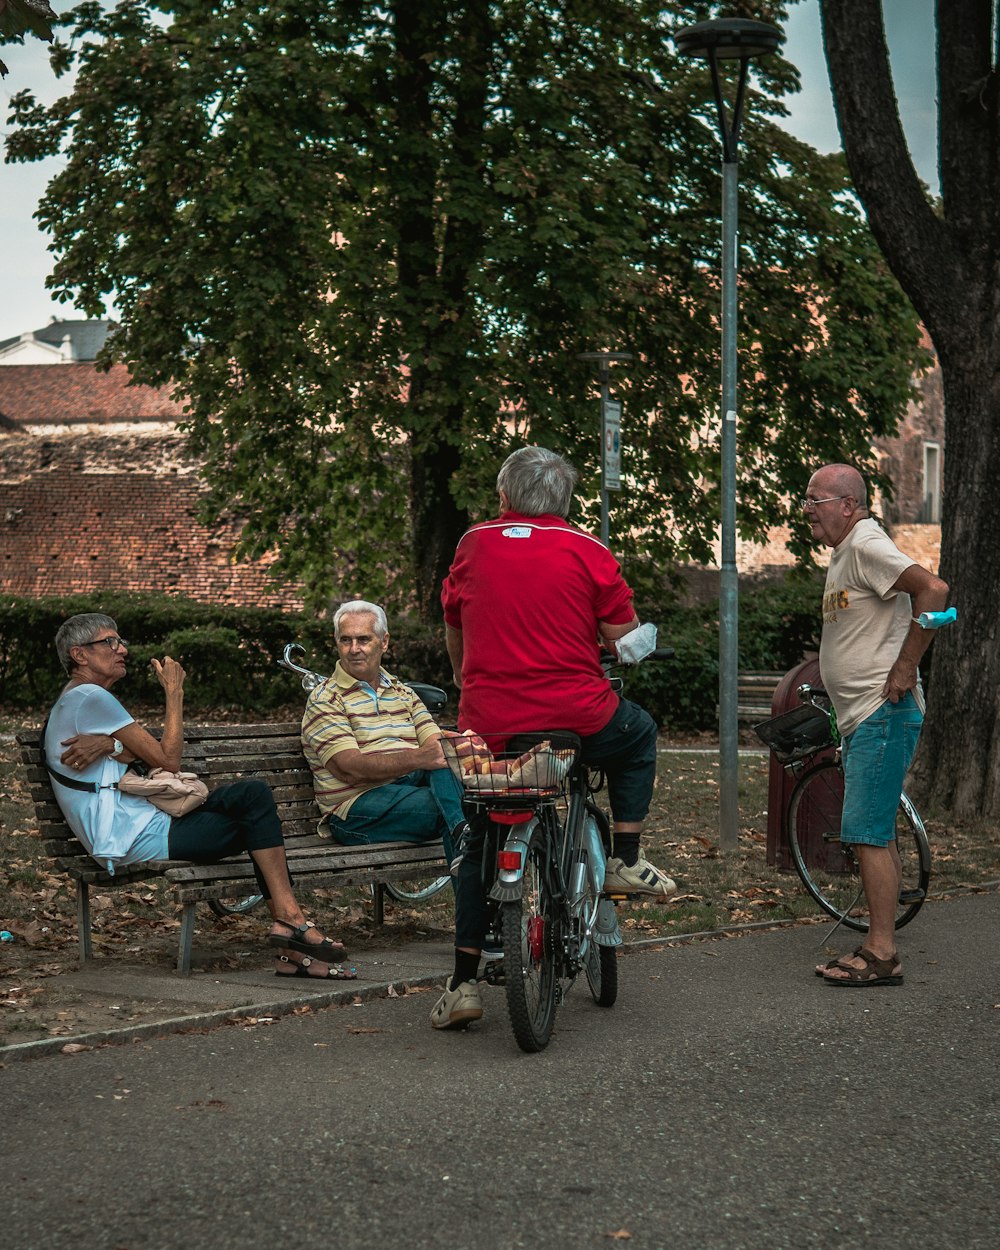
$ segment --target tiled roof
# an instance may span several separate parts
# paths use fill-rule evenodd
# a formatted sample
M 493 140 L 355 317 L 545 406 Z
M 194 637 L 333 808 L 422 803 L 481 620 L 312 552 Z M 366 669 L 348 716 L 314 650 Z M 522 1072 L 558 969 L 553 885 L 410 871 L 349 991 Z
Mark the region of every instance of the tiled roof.
M 67 363 L 54 365 L 11 365 L 0 369 L 0 416 L 18 425 L 116 422 L 134 420 L 179 420 L 183 415 L 181 405 L 170 398 L 169 390 L 129 384 L 128 369 L 117 363 L 107 372 L 100 371 L 91 363 Z

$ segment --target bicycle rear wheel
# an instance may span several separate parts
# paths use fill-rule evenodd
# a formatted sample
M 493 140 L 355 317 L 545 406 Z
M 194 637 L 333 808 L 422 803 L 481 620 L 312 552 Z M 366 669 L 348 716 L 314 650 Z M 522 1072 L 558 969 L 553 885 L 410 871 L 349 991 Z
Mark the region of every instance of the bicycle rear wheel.
M 847 927 L 864 934 L 870 927 L 857 861 L 851 848 L 839 840 L 843 802 L 843 773 L 838 763 L 828 759 L 805 772 L 793 790 L 789 806 L 786 831 L 793 863 L 805 888 L 822 909 Z M 912 920 L 922 906 L 930 879 L 931 858 L 928 840 L 920 816 L 904 794 L 897 809 L 896 844 L 903 870 L 902 887 L 895 923 L 897 930 Z
M 528 844 L 521 899 L 501 904 L 501 929 L 504 958 L 504 983 L 511 1026 L 517 1043 L 522 1050 L 531 1053 L 543 1050 L 549 1041 L 554 1023 L 556 999 L 556 959 L 558 918 L 557 905 L 550 889 L 548 855 L 548 838 L 541 822 L 535 822 Z

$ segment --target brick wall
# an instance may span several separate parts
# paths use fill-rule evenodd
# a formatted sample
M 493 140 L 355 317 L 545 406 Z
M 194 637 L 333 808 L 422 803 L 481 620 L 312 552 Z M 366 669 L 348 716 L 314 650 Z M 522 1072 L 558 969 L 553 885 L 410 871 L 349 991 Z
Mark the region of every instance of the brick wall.
M 210 528 L 196 523 L 195 511 L 205 489 L 197 477 L 197 464 L 185 453 L 184 440 L 170 424 L 118 423 L 112 430 L 95 427 L 34 427 L 30 432 L 0 433 L 0 591 L 21 597 L 88 592 L 107 588 L 175 592 L 205 602 L 254 604 L 299 609 L 303 605 L 298 587 L 273 588 L 266 574 L 272 560 L 235 564 L 230 557 L 239 527 L 233 518 Z

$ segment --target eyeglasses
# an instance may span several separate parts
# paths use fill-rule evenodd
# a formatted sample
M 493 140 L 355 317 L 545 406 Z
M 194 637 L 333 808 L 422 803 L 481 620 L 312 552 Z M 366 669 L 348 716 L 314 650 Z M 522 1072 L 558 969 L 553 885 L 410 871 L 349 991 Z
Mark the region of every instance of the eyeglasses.
M 820 504 L 851 498 L 851 496 L 837 496 L 835 497 L 829 497 L 818 499 L 804 498 L 799 501 L 801 506 L 804 510 L 810 511 Z
M 78 645 L 89 647 L 100 645 L 107 645 L 113 653 L 117 653 L 123 648 L 128 649 L 128 643 L 123 639 L 116 636 L 108 637 L 84 643 Z

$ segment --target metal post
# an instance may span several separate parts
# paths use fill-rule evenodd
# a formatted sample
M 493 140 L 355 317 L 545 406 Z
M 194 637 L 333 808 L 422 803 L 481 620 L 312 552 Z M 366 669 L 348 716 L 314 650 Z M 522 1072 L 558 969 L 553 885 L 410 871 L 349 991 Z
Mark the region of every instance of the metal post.
M 738 787 L 738 573 L 736 565 L 737 304 L 738 185 L 738 146 L 750 59 L 775 52 L 784 37 L 780 29 L 768 23 L 744 18 L 717 18 L 679 29 L 673 36 L 679 54 L 706 60 L 710 69 L 723 154 L 722 250 L 721 475 L 721 540 L 719 672 L 720 789 L 719 850 L 733 851 L 738 848 L 739 820 Z M 738 63 L 738 78 L 731 119 L 727 118 L 719 61 Z
M 602 472 L 601 501 L 601 516 L 600 535 L 601 541 L 605 547 L 610 547 L 609 524 L 609 493 L 603 471 Z M 605 415 L 609 397 L 609 368 L 606 360 L 601 360 L 600 365 L 601 399 L 601 429 L 602 447 L 605 434 Z
M 719 653 L 720 812 L 719 839 L 721 851 L 735 851 L 738 846 L 739 818 L 738 793 L 738 575 L 736 560 L 737 322 L 738 212 L 738 164 L 735 158 L 723 160 L 722 251 L 721 518 L 720 624 Z

